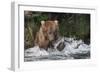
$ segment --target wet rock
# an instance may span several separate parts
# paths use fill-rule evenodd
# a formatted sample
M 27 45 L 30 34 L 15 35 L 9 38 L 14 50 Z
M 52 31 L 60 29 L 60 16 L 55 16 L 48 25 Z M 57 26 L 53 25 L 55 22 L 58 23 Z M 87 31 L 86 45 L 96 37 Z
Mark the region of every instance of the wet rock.
M 80 53 L 70 55 L 75 58 L 73 59 L 85 59 L 90 58 L 90 52 L 85 52 L 87 53 Z
M 73 49 L 78 49 L 79 46 L 83 44 L 84 43 L 79 43 L 81 44 L 77 44 L 77 46 Z
M 65 48 L 65 44 L 66 43 L 62 42 L 58 44 L 60 45 L 57 46 L 57 50 L 61 51 Z

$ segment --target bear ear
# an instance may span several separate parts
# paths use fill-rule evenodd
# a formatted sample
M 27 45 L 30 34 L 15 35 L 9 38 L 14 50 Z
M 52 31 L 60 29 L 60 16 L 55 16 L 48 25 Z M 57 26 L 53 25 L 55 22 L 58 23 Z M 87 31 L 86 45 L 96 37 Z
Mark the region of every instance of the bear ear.
M 58 20 L 53 21 L 58 25 Z
M 45 23 L 45 21 L 41 21 L 41 24 L 44 25 Z
M 42 28 L 43 26 L 44 28 L 45 21 L 41 21 Z
M 41 21 L 41 25 L 43 29 L 45 25 L 44 26 L 45 22 L 46 21 Z

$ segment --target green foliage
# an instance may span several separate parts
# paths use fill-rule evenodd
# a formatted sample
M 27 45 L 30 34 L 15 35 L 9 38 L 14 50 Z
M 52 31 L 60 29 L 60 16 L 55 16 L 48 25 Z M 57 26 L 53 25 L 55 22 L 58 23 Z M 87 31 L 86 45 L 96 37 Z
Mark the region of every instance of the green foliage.
M 33 18 L 35 23 L 38 24 L 41 22 L 39 21 L 46 20 L 49 18 L 45 15 L 40 15 L 42 16 L 37 16 Z

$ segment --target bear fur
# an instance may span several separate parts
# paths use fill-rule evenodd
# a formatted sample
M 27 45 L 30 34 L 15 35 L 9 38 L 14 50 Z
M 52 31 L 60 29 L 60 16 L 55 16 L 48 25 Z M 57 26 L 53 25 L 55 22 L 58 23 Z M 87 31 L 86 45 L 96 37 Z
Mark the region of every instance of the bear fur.
M 51 42 L 53 42 L 58 39 L 59 34 L 58 30 L 59 31 L 58 21 L 57 20 L 53 21 L 47 20 L 49 21 L 41 21 L 41 25 L 39 30 L 36 34 L 35 41 L 35 45 L 37 45 L 41 48 L 48 49 L 46 48 L 50 47 L 50 45 L 54 44 Z

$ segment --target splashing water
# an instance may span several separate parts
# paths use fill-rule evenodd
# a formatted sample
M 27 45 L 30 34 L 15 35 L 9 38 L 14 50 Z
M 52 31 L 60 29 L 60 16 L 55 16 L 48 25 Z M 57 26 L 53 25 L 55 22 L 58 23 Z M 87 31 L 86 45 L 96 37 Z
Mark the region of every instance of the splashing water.
M 32 48 L 30 48 L 24 51 L 24 60 L 25 62 L 29 61 L 33 61 L 46 60 L 58 60 L 73 59 L 89 59 L 90 57 L 90 45 L 85 44 L 82 40 L 76 40 L 73 38 L 66 38 L 64 37 L 62 38 L 54 44 L 54 49 L 50 48 L 48 48 L 47 52 L 45 49 L 41 49 L 37 46 L 35 46 Z M 64 42 L 65 46 L 62 51 L 58 51 L 57 48 L 57 46 L 62 42 Z

